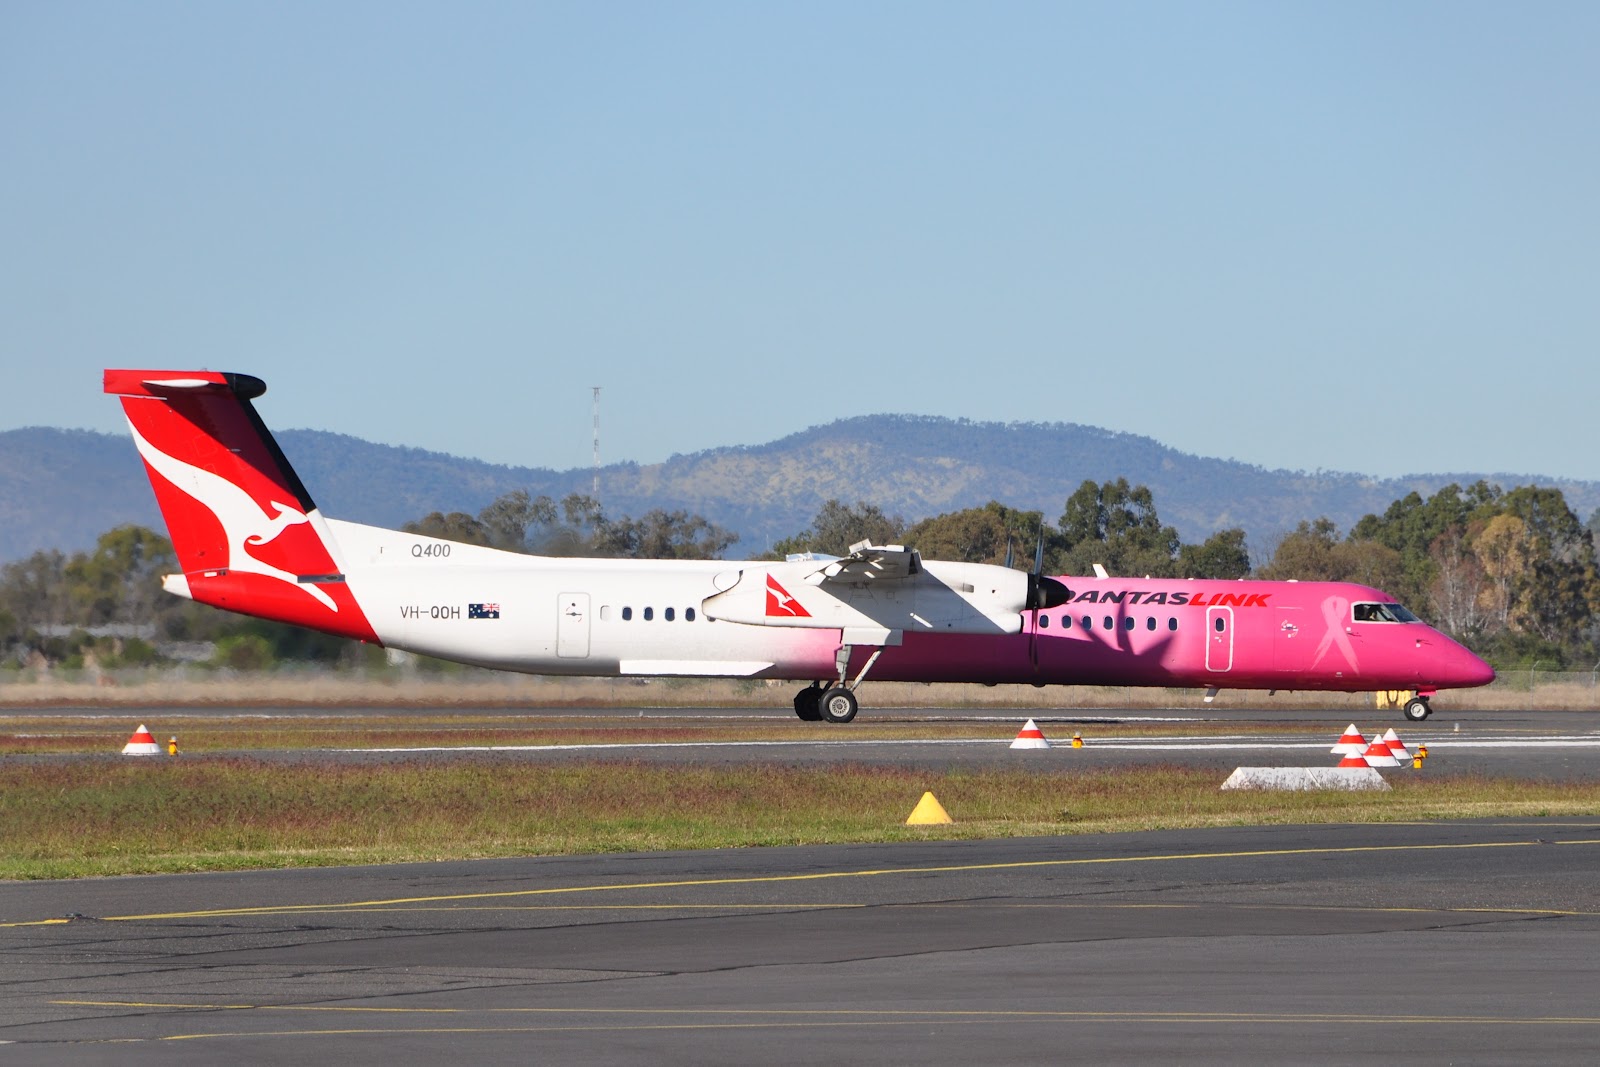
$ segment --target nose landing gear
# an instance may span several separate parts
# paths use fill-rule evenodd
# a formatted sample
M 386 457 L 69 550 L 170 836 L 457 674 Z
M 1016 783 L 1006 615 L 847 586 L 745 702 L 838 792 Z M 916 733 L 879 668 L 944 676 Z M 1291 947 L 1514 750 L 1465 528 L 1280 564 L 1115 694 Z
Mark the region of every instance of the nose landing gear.
M 1403 708 L 1403 713 L 1408 720 L 1415 722 L 1420 722 L 1426 719 L 1431 713 L 1431 709 L 1428 696 L 1418 694 L 1407 701 Z

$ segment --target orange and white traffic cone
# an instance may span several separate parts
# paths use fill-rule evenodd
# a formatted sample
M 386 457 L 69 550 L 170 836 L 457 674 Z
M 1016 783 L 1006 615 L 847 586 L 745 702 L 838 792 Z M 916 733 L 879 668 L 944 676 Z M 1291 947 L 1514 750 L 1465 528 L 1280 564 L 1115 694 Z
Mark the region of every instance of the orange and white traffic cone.
M 1366 751 L 1368 744 L 1359 730 L 1352 722 L 1346 729 L 1335 745 L 1330 750 L 1330 754 L 1348 754 L 1361 755 Z
M 1384 743 L 1380 740 L 1375 740 L 1368 748 L 1363 758 L 1368 767 L 1399 767 L 1399 762 Z
M 123 755 L 153 755 L 160 754 L 160 749 L 150 732 L 144 724 L 140 724 L 122 750 Z
M 1029 718 L 1010 746 L 1011 749 L 1047 749 L 1051 746 L 1034 720 Z
M 1392 728 L 1389 728 L 1383 736 L 1382 740 L 1390 751 L 1401 764 L 1411 761 L 1412 755 Z

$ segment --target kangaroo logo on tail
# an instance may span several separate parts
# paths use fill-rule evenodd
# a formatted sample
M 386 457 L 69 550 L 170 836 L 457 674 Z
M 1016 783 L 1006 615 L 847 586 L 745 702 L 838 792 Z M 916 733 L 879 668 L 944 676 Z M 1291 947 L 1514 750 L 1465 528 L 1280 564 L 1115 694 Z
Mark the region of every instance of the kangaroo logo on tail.
M 129 426 L 139 452 L 149 466 L 171 484 L 211 512 L 223 527 L 228 556 L 225 566 L 232 571 L 256 574 L 281 581 L 303 591 L 335 613 L 340 609 L 324 589 L 313 583 L 302 583 L 294 573 L 273 566 L 253 556 L 247 548 L 268 545 L 289 527 L 309 523 L 309 518 L 302 510 L 272 499 L 265 508 L 243 489 L 221 476 L 163 453 L 143 437 L 130 418 Z

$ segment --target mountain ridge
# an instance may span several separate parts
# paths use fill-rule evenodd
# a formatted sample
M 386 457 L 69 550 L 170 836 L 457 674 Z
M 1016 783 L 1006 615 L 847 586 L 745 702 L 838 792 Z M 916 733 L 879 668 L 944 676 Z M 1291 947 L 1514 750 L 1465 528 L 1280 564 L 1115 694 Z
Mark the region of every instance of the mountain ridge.
M 1240 525 L 1258 551 L 1302 520 L 1327 515 L 1343 529 L 1412 490 L 1427 495 L 1452 482 L 1465 485 L 1482 478 L 1505 487 L 1530 483 L 1561 488 L 1581 520 L 1600 507 L 1600 482 L 1500 473 L 1458 472 L 1383 478 L 1335 470 L 1286 470 L 1180 452 L 1149 437 L 1074 423 L 989 422 L 918 415 L 871 415 L 835 420 L 770 441 L 674 455 L 658 463 L 617 462 L 600 468 L 600 497 L 609 515 L 638 515 L 653 508 L 694 511 L 742 535 L 730 555 L 754 554 L 806 527 L 824 500 L 867 501 L 909 521 L 994 500 L 1056 519 L 1070 493 L 1084 481 L 1123 478 L 1150 486 L 1160 515 L 1188 542 Z M 128 521 L 164 529 L 132 441 L 125 435 L 41 427 L 0 431 L 0 564 L 42 549 L 85 550 L 105 530 Z M 326 515 L 392 528 L 436 510 L 476 512 L 497 496 L 516 488 L 556 497 L 591 490 L 593 471 L 509 466 L 403 446 L 383 445 L 326 430 L 279 430 L 278 440 Z

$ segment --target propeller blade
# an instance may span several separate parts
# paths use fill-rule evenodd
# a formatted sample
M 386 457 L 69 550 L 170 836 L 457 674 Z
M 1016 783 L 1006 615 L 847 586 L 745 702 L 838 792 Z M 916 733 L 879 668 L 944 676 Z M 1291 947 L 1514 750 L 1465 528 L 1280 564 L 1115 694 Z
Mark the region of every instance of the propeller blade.
M 1055 579 L 1043 576 L 1044 540 L 1044 530 L 1041 522 L 1038 535 L 1033 569 L 1028 576 L 1027 610 L 1041 610 L 1055 607 L 1068 602 L 1072 599 L 1073 593 L 1066 585 Z

